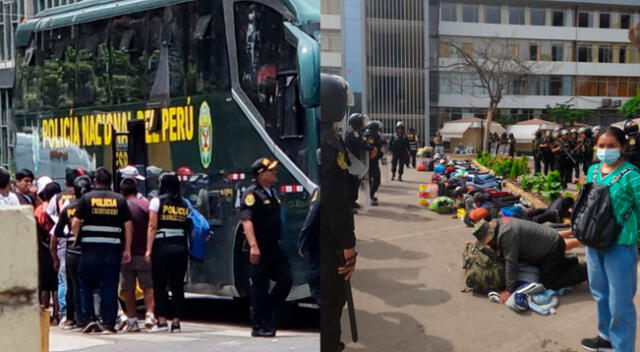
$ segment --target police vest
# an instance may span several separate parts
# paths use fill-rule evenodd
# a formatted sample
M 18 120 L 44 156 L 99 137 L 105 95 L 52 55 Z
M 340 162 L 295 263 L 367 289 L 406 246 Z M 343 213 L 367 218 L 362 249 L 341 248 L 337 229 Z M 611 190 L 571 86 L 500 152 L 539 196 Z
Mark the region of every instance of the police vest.
M 160 204 L 158 211 L 158 224 L 154 243 L 159 244 L 169 244 L 186 245 L 188 222 L 189 209 L 186 203 L 181 199 L 172 199 L 162 196 L 160 198 L 159 196 Z
M 122 245 L 123 240 L 124 231 L 123 224 L 130 219 L 124 212 L 128 210 L 126 203 L 122 195 L 116 193 L 108 190 L 96 190 L 86 194 L 78 204 L 77 214 L 83 221 L 80 233 L 80 241 L 82 245 L 87 244 Z
M 411 150 L 416 150 L 417 145 L 415 135 L 413 134 L 407 134 L 407 138 L 410 146 L 411 148 Z

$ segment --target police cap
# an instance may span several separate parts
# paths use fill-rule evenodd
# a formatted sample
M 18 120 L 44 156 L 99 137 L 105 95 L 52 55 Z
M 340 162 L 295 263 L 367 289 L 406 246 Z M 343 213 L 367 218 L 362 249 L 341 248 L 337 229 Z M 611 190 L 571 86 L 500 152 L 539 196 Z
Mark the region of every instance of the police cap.
M 277 167 L 279 163 L 277 160 L 268 158 L 266 157 L 262 157 L 253 162 L 251 166 L 251 170 L 254 176 L 256 176 L 261 173 L 268 170 L 272 170 L 276 168 Z

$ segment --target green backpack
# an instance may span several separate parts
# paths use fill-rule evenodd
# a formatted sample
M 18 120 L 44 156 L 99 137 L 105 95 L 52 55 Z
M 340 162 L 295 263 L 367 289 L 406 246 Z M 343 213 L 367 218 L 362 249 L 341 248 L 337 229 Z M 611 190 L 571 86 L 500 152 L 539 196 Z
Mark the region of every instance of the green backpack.
M 450 214 L 456 212 L 456 205 L 454 201 L 448 197 L 442 196 L 437 198 L 429 205 L 428 209 L 437 212 L 441 214 Z
M 493 291 L 502 291 L 505 287 L 505 265 L 497 252 L 487 245 L 476 242 L 476 243 L 467 244 L 463 252 L 463 264 L 465 283 L 467 287 L 463 292 L 472 291 L 482 293 L 487 293 Z

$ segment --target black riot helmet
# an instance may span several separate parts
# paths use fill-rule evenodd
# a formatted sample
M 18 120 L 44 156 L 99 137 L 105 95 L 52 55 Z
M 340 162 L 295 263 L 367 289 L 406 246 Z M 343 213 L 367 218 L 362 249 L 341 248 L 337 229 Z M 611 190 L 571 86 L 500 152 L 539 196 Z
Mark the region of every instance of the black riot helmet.
M 626 135 L 630 135 L 631 134 L 636 133 L 640 130 L 639 129 L 638 123 L 633 120 L 629 119 L 624 122 L 624 126 L 623 130 Z
M 382 128 L 382 123 L 379 121 L 375 120 L 368 122 L 365 126 L 365 128 L 368 129 L 373 132 L 379 132 Z
M 365 119 L 366 119 L 366 115 L 362 113 L 353 113 L 355 114 L 351 114 L 348 120 L 348 124 L 354 129 L 359 130 L 363 127 Z
M 78 200 L 79 199 L 86 193 L 90 192 L 92 189 L 92 185 L 91 178 L 86 175 L 82 175 L 78 177 L 73 181 L 73 185 L 75 196 Z
M 586 137 L 592 137 L 593 135 L 592 129 L 588 127 L 587 126 L 584 130 L 584 133 Z
M 542 132 L 541 130 L 537 130 L 535 133 L 535 137 L 537 138 L 541 138 L 542 136 Z
M 330 125 L 340 121 L 343 119 L 347 111 L 347 106 L 348 84 L 342 77 L 321 73 L 321 123 Z

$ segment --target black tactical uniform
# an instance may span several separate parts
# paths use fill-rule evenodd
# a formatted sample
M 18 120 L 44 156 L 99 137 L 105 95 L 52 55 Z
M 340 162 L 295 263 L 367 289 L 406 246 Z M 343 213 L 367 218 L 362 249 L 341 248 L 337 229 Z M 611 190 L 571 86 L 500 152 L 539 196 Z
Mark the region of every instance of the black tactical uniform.
M 574 167 L 574 163 L 571 159 L 571 152 L 573 148 L 573 144 L 570 138 L 565 140 L 559 137 L 554 144 L 554 148 L 561 148 L 555 152 L 556 162 L 556 167 L 560 174 L 562 188 L 565 189 L 567 188 L 567 183 L 571 182 L 572 171 Z
M 595 143 L 595 139 L 592 134 L 592 130 L 588 127 L 585 131 L 585 139 L 584 139 L 581 147 L 582 153 L 582 166 L 584 175 L 587 175 L 588 171 L 590 167 L 593 163 L 593 158 Z
M 280 243 L 282 226 L 281 221 L 280 201 L 277 196 L 274 188 L 265 189 L 254 179 L 251 184 L 243 193 L 240 214 L 242 220 L 252 220 L 255 238 L 260 252 L 260 261 L 256 264 L 251 264 L 250 272 L 251 282 L 251 309 L 254 326 L 254 337 L 259 330 L 275 335 L 275 328 L 273 318 L 273 311 L 284 302 L 290 291 L 292 284 L 292 278 L 289 260 Z M 269 284 L 270 280 L 276 281 L 276 285 L 269 294 Z M 259 174 L 258 166 L 254 162 L 253 167 L 254 176 Z
M 346 301 L 346 294 L 343 277 L 338 274 L 338 270 L 343 250 L 355 247 L 354 220 L 350 207 L 348 196 L 348 172 L 349 160 L 343 143 L 339 136 L 330 128 L 332 124 L 341 120 L 346 111 L 347 99 L 347 84 L 343 79 L 333 76 L 322 74 L 322 102 L 331 102 L 322 106 L 321 137 L 321 203 L 320 207 L 321 225 L 320 243 L 321 247 L 321 281 L 322 285 L 321 298 L 321 352 L 338 352 L 345 346 L 340 341 L 341 331 L 340 324 L 342 312 Z
M 404 172 L 404 166 L 406 163 L 406 161 L 410 154 L 410 147 L 409 142 L 404 131 L 404 125 L 396 128 L 396 132 L 393 136 L 390 142 L 390 150 L 392 153 L 392 180 L 395 179 L 396 169 L 398 172 L 398 179 L 402 182 L 402 176 Z
M 542 151 L 541 146 L 543 142 L 542 132 L 538 130 L 535 134 L 535 137 L 532 144 L 532 151 L 534 159 L 534 174 L 539 174 L 542 170 Z
M 89 321 L 96 322 L 93 300 L 93 290 L 100 290 L 101 300 L 100 314 L 104 328 L 113 331 L 117 314 L 117 292 L 122 255 L 125 238 L 124 223 L 131 220 L 130 211 L 123 196 L 107 189 L 103 188 L 86 193 L 78 202 L 76 217 L 83 221 L 79 235 L 79 239 L 82 249 L 78 269 L 81 287 L 81 303 L 84 315 Z
M 555 138 L 548 133 L 546 137 L 545 137 L 541 146 L 542 151 L 542 155 L 544 167 L 544 174 L 547 175 L 549 171 L 555 171 L 555 157 L 552 151 L 552 147 L 555 142 Z
M 377 155 L 376 155 L 370 159 L 369 166 L 370 194 L 372 201 L 372 205 L 377 205 L 378 200 L 375 196 L 375 194 L 379 188 L 381 181 L 380 161 L 383 156 L 382 149 L 386 142 L 382 137 L 379 132 L 381 125 L 380 121 L 374 121 L 366 126 L 368 126 L 365 136 L 369 144 L 377 149 Z
M 418 140 L 417 136 L 414 131 L 411 128 L 409 132 L 407 135 L 407 139 L 409 144 L 410 158 L 410 163 L 407 159 L 407 166 L 409 166 L 409 163 L 415 170 L 417 164 L 416 159 L 417 152 L 418 148 Z
M 71 231 L 71 219 L 75 216 L 78 200 L 72 199 L 70 203 L 60 211 L 59 219 L 54 230 L 55 237 L 66 242 L 66 251 L 65 255 L 66 263 L 67 291 L 66 300 L 67 312 L 66 316 L 68 321 L 74 321 L 79 326 L 84 326 L 88 322 L 83 317 L 80 307 L 80 289 L 77 274 L 78 264 L 81 252 L 80 246 L 75 244 L 75 239 Z
M 309 264 L 309 269 L 307 277 L 309 284 L 312 298 L 319 304 L 321 291 L 320 270 L 320 246 L 319 242 L 320 234 L 320 200 L 319 189 L 313 195 L 310 204 L 310 208 L 300 233 L 298 244 L 298 252 L 302 254 Z
M 157 198 L 159 202 L 157 214 L 157 229 L 153 243 L 151 260 L 156 315 L 160 317 L 182 318 L 184 311 L 184 278 L 187 270 L 188 260 L 188 236 L 190 228 L 190 221 L 188 217 L 190 210 L 183 198 L 173 199 L 164 194 Z M 171 291 L 171 307 L 169 303 L 167 285 Z
M 349 123 L 351 127 L 345 138 L 345 145 L 348 151 L 352 153 L 353 155 L 364 163 L 366 163 L 366 152 L 370 151 L 374 148 L 366 142 L 362 134 L 361 130 L 365 116 L 364 114 L 352 114 L 349 120 Z M 360 188 L 361 180 L 357 175 L 350 175 L 350 187 L 349 191 L 350 199 L 354 208 L 358 208 L 359 207 L 357 203 L 359 188 Z
M 638 167 L 640 164 L 640 145 L 638 145 L 640 142 L 640 134 L 638 125 L 635 121 L 631 120 L 626 120 L 624 124 L 623 132 L 627 135 L 628 142 L 626 151 L 623 156 L 630 162 Z

